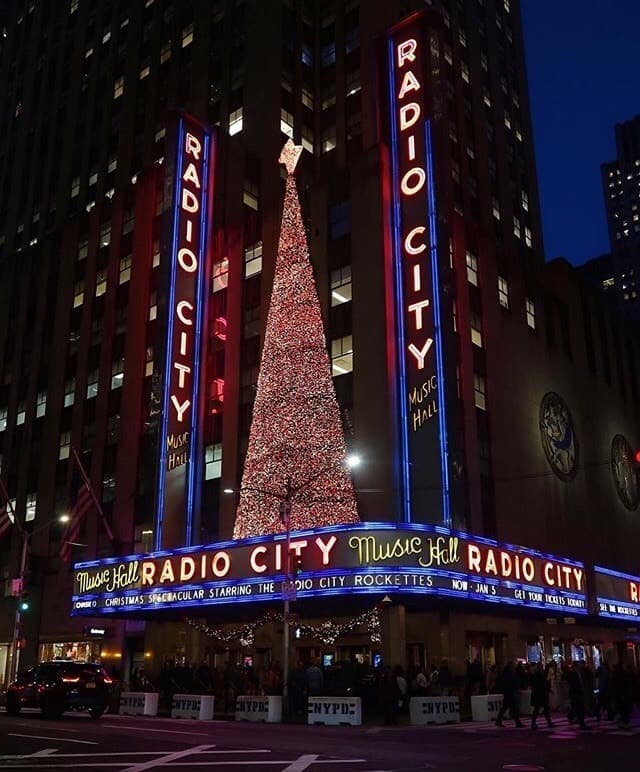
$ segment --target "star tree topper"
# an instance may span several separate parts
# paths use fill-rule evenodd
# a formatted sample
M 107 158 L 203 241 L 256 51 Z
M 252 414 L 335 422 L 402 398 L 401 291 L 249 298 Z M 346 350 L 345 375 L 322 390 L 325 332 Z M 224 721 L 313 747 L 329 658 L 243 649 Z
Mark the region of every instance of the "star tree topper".
M 302 145 L 295 145 L 291 139 L 289 138 L 283 148 L 280 155 L 279 162 L 285 165 L 288 175 L 292 175 L 294 172 L 303 149 Z

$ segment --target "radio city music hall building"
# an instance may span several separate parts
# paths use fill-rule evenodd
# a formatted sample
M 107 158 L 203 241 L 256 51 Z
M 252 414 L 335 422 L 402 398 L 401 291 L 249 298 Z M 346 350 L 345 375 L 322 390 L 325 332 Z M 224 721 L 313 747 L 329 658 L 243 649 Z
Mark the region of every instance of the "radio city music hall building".
M 634 656 L 640 570 L 634 548 L 638 533 L 638 333 L 601 302 L 562 259 L 544 263 L 518 2 L 451 2 L 419 11 L 417 3 L 279 2 L 155 3 L 69 3 L 56 15 L 45 4 L 10 13 L 0 83 L 10 119 L 1 134 L 0 443 L 2 480 L 32 536 L 27 574 L 33 609 L 22 620 L 23 662 L 67 654 L 156 671 L 165 657 L 282 659 L 282 583 L 293 561 L 296 571 L 292 644 L 303 659 L 329 652 L 341 658 L 427 664 L 447 656 L 455 673 L 477 654 L 487 663 L 508 658 Z M 274 480 L 272 507 L 291 504 L 292 530 L 240 528 L 236 513 L 260 523 L 260 508 L 243 508 L 252 419 L 266 412 L 258 378 L 282 233 L 290 213 L 279 156 L 287 136 L 303 147 L 295 177 L 320 308 L 339 411 L 339 445 L 363 458 L 352 474 L 356 516 L 295 523 L 314 458 L 289 469 L 275 457 L 262 464 Z M 71 447 L 78 449 L 116 538 L 108 539 L 95 512 L 88 514 L 70 568 L 58 559 L 62 532 L 54 520 L 68 505 L 72 480 Z M 283 401 L 272 407 L 290 437 L 313 436 L 304 411 Z M 12 647 L 14 598 L 6 597 L 0 624 L 0 672 L 7 669 Z M 5 579 L 17 576 L 21 540 L 15 528 L 0 544 Z M 305 369 L 292 365 L 279 374 L 296 385 Z M 239 634 L 261 619 L 249 643 Z M 329 618 L 339 633 L 329 637 L 321 622 Z

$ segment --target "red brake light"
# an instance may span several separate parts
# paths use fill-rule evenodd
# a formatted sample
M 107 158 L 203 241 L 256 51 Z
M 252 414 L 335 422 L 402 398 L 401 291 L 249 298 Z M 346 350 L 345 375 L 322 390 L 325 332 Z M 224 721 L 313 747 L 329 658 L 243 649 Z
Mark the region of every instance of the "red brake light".
M 77 683 L 81 680 L 79 676 L 75 677 L 71 676 L 63 676 L 61 680 L 65 683 Z
M 103 678 L 104 683 L 109 684 L 113 683 L 113 681 L 109 676 L 105 675 Z

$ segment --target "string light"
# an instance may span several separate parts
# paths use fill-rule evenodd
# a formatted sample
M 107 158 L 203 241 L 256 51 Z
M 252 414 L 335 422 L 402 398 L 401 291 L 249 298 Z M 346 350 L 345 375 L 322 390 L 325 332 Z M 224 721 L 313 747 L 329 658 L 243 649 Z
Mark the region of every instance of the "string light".
M 318 623 L 300 622 L 296 624 L 301 637 L 319 639 L 323 645 L 333 645 L 339 638 L 352 632 L 361 627 L 366 627 L 372 644 L 379 644 L 382 639 L 379 613 L 376 607 L 351 618 L 338 623 L 334 620 L 324 620 Z M 284 619 L 284 614 L 270 611 L 256 620 L 235 627 L 223 626 L 211 626 L 188 617 L 186 621 L 190 626 L 209 637 L 226 644 L 237 641 L 244 647 L 253 646 L 255 639 L 255 634 L 257 629 L 269 623 L 282 623 Z
M 252 422 L 234 529 L 234 539 L 285 531 L 285 525 L 280 516 L 280 505 L 287 496 L 290 503 L 290 528 L 296 530 L 359 521 L 352 481 L 346 465 L 346 450 L 326 345 L 322 320 L 295 181 L 293 174 L 300 150 L 289 140 L 280 158 L 288 172 L 279 245 Z

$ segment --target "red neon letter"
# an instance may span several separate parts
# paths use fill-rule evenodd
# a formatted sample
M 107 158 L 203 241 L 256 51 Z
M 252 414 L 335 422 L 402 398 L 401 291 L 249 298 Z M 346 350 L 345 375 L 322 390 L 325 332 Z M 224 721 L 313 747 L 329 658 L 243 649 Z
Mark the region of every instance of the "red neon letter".
M 177 421 L 182 423 L 184 414 L 191 404 L 189 399 L 184 401 L 186 402 L 179 404 L 177 399 L 176 399 L 175 395 L 171 395 L 171 401 L 174 406 L 176 410 L 177 416 Z
M 414 125 L 420 116 L 420 107 L 417 103 L 413 102 L 405 105 L 400 108 L 400 130 L 403 131 Z M 410 110 L 412 114 L 407 116 Z
M 426 177 L 425 171 L 419 167 L 414 167 L 406 172 L 401 181 L 401 189 L 402 193 L 408 196 L 412 196 L 421 190 L 425 183 Z M 410 179 L 415 176 L 418 180 L 412 186 L 410 183 Z
M 196 196 L 192 192 L 185 188 L 182 188 L 182 195 L 181 208 L 185 211 L 195 213 L 199 211 L 199 202 Z
M 398 67 L 402 67 L 405 61 L 415 61 L 415 51 L 417 47 L 417 41 L 414 39 L 409 39 L 397 45 Z
M 423 323 L 423 316 L 422 309 L 429 306 L 429 300 L 428 299 L 421 301 L 417 302 L 408 306 L 408 312 L 415 312 L 416 316 L 416 329 L 422 329 Z
M 180 301 L 176 307 L 176 314 L 181 322 L 187 326 L 192 326 L 193 322 L 192 319 L 186 316 L 183 309 L 186 309 L 193 312 L 194 308 L 193 305 L 187 301 Z
M 182 180 L 192 182 L 199 190 L 200 186 L 201 188 L 199 179 L 195 165 L 192 163 L 190 163 L 187 168 L 183 176 Z
M 427 248 L 424 242 L 415 247 L 411 243 L 414 237 L 414 236 L 423 234 L 426 230 L 426 226 L 415 226 L 407 235 L 404 242 L 404 247 L 406 252 L 411 255 L 417 255 L 423 252 Z
M 263 546 L 258 546 L 251 552 L 250 559 L 250 564 L 253 570 L 257 573 L 263 573 L 267 569 L 266 565 L 258 563 L 256 559 L 258 556 L 263 554 L 267 552 L 267 548 Z
M 224 577 L 228 572 L 230 568 L 230 558 L 227 552 L 222 551 L 215 554 L 212 560 L 212 566 L 213 574 L 217 577 Z M 218 563 L 222 563 L 221 567 Z
M 423 369 L 425 365 L 425 360 L 426 356 L 430 349 L 433 343 L 433 339 L 428 338 L 425 343 L 422 349 L 418 349 L 413 343 L 408 346 L 409 352 L 414 355 L 418 363 L 418 369 Z
M 401 86 L 400 91 L 398 95 L 398 100 L 401 100 L 408 92 L 413 91 L 418 91 L 420 88 L 420 84 L 416 78 L 411 71 L 408 71 L 404 77 Z
M 198 267 L 197 259 L 194 253 L 190 250 L 186 248 L 181 248 L 178 253 L 178 261 L 183 270 L 189 273 L 195 272 Z
M 200 160 L 200 154 L 202 149 L 200 141 L 195 137 L 189 133 L 187 133 L 185 139 L 185 152 L 187 155 L 191 154 L 196 160 Z

